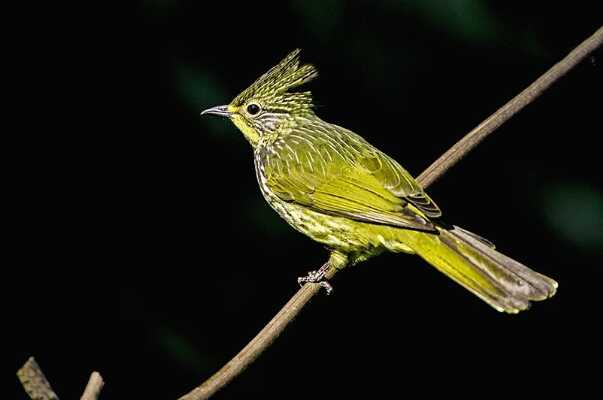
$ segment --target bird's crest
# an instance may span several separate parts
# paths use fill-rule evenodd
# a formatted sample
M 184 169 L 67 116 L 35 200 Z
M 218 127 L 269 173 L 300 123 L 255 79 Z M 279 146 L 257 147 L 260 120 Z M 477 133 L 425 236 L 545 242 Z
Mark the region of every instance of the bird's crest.
M 300 62 L 299 57 L 300 49 L 295 49 L 283 59 L 280 63 L 273 67 L 259 78 L 249 87 L 237 96 L 231 103 L 238 106 L 243 104 L 251 98 L 261 98 L 280 97 L 290 90 L 312 80 L 318 76 L 318 71 L 313 65 L 307 64 L 300 66 Z M 300 93 L 290 93 L 291 98 L 307 104 L 311 104 L 311 92 L 302 92 Z

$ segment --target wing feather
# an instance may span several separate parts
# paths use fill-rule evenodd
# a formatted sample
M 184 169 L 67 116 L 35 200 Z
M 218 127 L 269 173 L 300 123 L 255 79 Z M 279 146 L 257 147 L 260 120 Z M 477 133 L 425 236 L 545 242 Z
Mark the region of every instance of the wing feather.
M 395 161 L 369 144 L 356 134 L 334 125 L 329 125 L 332 129 L 305 127 L 299 128 L 279 139 L 272 145 L 270 151 L 259 152 L 268 188 L 282 200 L 295 203 L 329 215 L 341 216 L 364 222 L 388 225 L 402 228 L 426 231 L 436 231 L 429 218 L 441 216 L 440 210 L 410 175 Z

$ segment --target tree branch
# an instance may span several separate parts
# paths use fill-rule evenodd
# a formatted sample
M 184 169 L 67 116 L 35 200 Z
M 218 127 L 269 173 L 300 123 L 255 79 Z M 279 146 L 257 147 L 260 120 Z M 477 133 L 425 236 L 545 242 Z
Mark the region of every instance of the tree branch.
M 417 179 L 420 184 L 426 188 L 441 176 L 479 143 L 501 125 L 543 93 L 548 87 L 575 66 L 603 42 L 603 27 L 600 27 L 593 35 L 578 46 L 562 60 L 556 64 L 527 88 L 471 131 L 451 148 L 420 175 Z M 303 286 L 262 330 L 239 353 L 217 372 L 201 385 L 178 400 L 202 400 L 207 399 L 230 382 L 255 360 L 265 349 L 269 347 L 314 295 L 320 291 L 320 286 L 315 283 L 308 283 Z M 336 269 L 331 269 L 328 274 L 327 279 L 332 278 L 336 274 Z
M 27 361 L 17 372 L 17 376 L 26 392 L 32 400 L 60 400 L 53 390 L 41 369 L 33 357 L 30 357 Z M 97 400 L 104 383 L 103 379 L 99 373 L 95 371 L 91 375 L 84 392 L 80 400 Z
M 258 333 L 254 339 L 250 342 L 232 359 L 209 379 L 189 393 L 179 398 L 179 400 L 198 400 L 207 399 L 227 384 L 244 370 L 281 334 L 284 329 L 297 315 L 303 308 L 309 300 L 321 290 L 321 285 L 314 283 L 309 283 L 301 287 L 298 291 L 265 327 Z M 332 267 L 327 273 L 325 278 L 330 279 L 334 276 L 337 270 Z
M 82 395 L 80 400 L 97 400 L 104 384 L 103 378 L 98 372 L 94 371 L 91 375 L 89 379 L 88 383 Z
M 603 27 L 600 27 L 595 33 L 572 51 L 562 60 L 552 67 L 529 86 L 476 127 L 447 151 L 420 175 L 417 179 L 425 188 L 430 185 L 439 178 L 478 144 L 506 121 L 538 97 L 555 82 L 601 45 L 603 41 Z
M 17 371 L 17 375 L 24 389 L 32 400 L 58 400 L 59 398 L 53 390 L 41 369 L 33 357 L 30 357 L 24 365 Z

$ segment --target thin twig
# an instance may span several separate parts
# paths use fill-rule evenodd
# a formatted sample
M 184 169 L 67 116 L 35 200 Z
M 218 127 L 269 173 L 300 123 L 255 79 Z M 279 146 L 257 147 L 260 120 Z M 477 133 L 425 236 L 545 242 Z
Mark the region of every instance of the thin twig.
M 91 375 L 88 382 L 83 394 L 82 395 L 80 400 L 97 400 L 104 384 L 103 378 L 98 372 L 94 371 Z
M 539 78 L 531 85 L 497 111 L 465 136 L 421 174 L 416 180 L 425 188 L 435 181 L 487 136 L 540 95 L 553 83 L 575 66 L 585 57 L 602 44 L 603 40 L 603 27 L 600 27 L 593 35 L 578 46 L 561 61 L 555 65 Z M 207 399 L 230 382 L 255 360 L 265 349 L 269 347 L 285 328 L 297 315 L 308 301 L 320 291 L 320 285 L 313 283 L 308 283 L 303 286 L 262 330 L 232 359 L 228 363 L 201 385 L 178 400 L 200 400 Z M 331 269 L 328 279 L 332 278 L 336 271 Z
M 519 111 L 538 97 L 549 87 L 603 43 L 603 27 L 600 27 L 595 33 L 572 51 L 562 60 L 552 67 L 529 86 L 485 120 L 454 145 L 421 174 L 417 179 L 425 188 L 440 177 L 485 138 Z
M 24 389 L 32 400 L 58 400 L 58 397 L 51 387 L 48 381 L 37 363 L 33 357 L 30 357 L 22 367 L 17 371 L 17 375 Z
M 227 384 L 238 375 L 258 357 L 281 333 L 284 329 L 295 317 L 303 308 L 309 300 L 321 290 L 320 284 L 309 283 L 301 287 L 298 291 L 265 327 L 258 333 L 254 339 L 250 342 L 232 359 L 209 379 L 189 393 L 178 399 L 181 400 L 196 400 L 207 399 Z M 337 270 L 332 267 L 327 273 L 325 278 L 330 279 L 334 276 Z

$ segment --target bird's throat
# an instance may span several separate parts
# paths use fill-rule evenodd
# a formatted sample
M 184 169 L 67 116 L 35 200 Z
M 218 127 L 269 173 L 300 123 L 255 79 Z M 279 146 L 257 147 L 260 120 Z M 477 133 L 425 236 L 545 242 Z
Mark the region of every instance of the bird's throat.
M 242 117 L 238 115 L 233 115 L 231 120 L 237 128 L 241 131 L 245 138 L 249 141 L 253 148 L 255 148 L 259 141 L 259 135 L 257 131 L 246 123 Z

